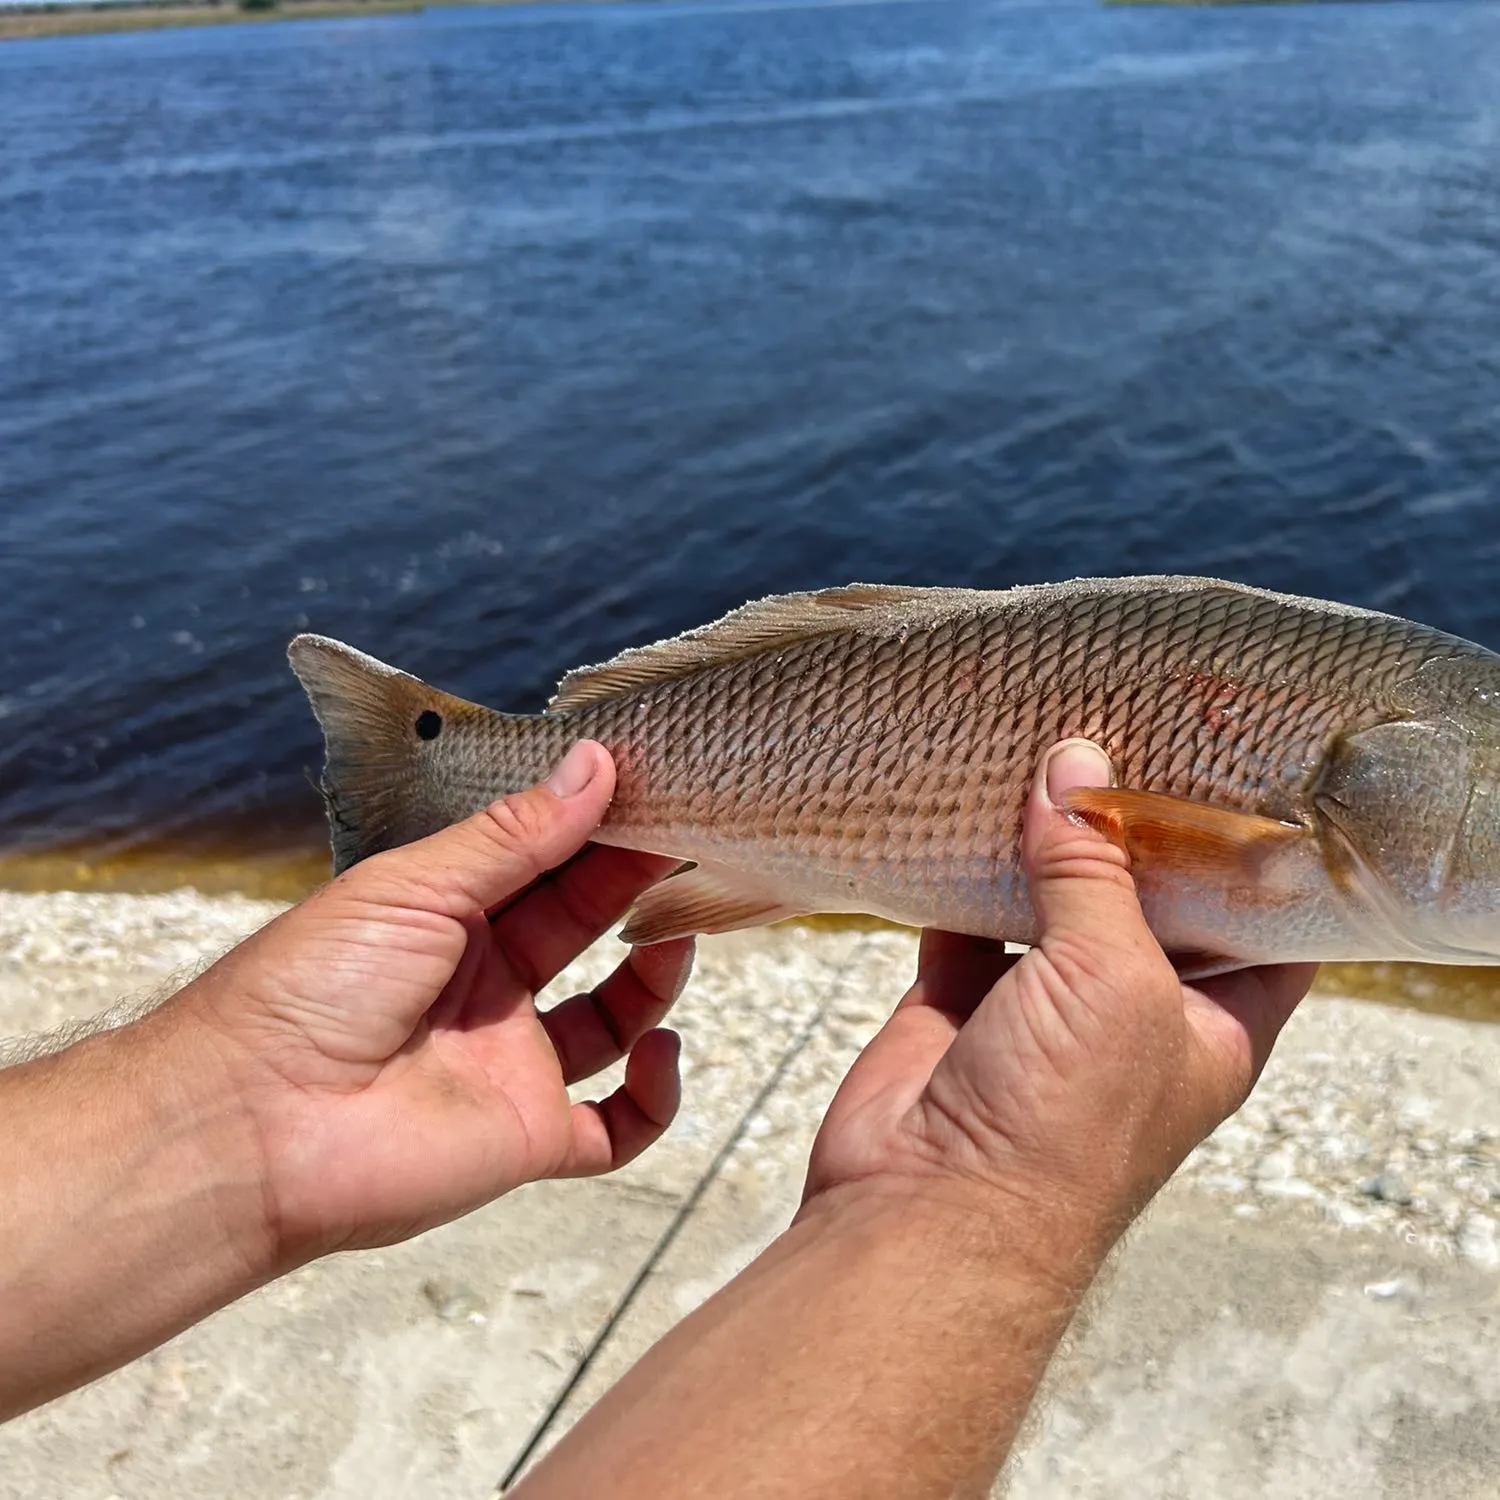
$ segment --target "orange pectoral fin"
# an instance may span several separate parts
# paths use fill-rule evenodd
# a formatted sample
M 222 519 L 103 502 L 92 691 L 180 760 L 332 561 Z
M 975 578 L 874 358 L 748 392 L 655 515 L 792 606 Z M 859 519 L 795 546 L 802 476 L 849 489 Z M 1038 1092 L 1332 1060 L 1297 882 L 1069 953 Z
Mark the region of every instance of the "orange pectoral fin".
M 1135 869 L 1157 871 L 1170 870 L 1217 883 L 1239 884 L 1256 879 L 1268 857 L 1307 835 L 1303 827 L 1255 815 L 1232 812 L 1203 803 L 1152 792 L 1106 788 L 1077 788 L 1064 795 L 1060 804 L 1067 813 L 1101 833 L 1127 852 Z

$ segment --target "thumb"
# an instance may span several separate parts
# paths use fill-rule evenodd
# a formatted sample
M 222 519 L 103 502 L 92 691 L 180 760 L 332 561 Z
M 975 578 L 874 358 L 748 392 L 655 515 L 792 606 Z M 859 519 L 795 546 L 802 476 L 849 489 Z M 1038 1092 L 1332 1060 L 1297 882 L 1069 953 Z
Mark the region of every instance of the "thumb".
M 470 917 L 498 906 L 574 855 L 596 830 L 608 808 L 615 786 L 615 767 L 609 752 L 595 741 L 579 741 L 541 784 L 498 800 L 483 811 L 422 840 L 376 856 L 355 867 L 348 877 L 363 897 L 423 908 L 455 917 Z
M 1139 965 L 1165 962 L 1140 907 L 1126 852 L 1100 834 L 1067 814 L 1067 794 L 1076 788 L 1110 786 L 1112 767 L 1105 752 L 1088 740 L 1072 739 L 1057 744 L 1044 759 L 1033 782 L 1023 829 L 1022 857 L 1043 948 L 1058 968 L 1071 967 L 1077 980 L 1111 981 L 1117 989 Z

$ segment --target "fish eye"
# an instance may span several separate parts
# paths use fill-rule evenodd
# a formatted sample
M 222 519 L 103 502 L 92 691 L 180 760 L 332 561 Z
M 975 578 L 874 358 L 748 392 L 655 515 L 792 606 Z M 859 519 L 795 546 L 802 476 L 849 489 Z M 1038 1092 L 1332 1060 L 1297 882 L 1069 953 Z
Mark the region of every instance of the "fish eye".
M 419 738 L 424 741 L 431 741 L 436 739 L 441 732 L 443 725 L 442 715 L 430 709 L 422 712 L 415 721 L 415 729 Z

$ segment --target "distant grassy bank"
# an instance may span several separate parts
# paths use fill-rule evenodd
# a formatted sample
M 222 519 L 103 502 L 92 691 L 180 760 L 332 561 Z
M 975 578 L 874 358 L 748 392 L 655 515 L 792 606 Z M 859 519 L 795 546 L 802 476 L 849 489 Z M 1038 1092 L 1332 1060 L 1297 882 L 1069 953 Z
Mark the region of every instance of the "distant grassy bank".
M 1215 6 L 1219 7 L 1253 5 L 1306 5 L 1354 3 L 1354 0 L 1101 0 L 1106 6 L 1189 6 L 1200 7 Z M 1376 3 L 1376 0 L 1367 0 L 1367 3 Z
M 72 4 L 0 5 L 0 41 L 187 27 L 372 16 L 418 12 L 427 8 L 423 0 L 147 0 L 139 4 Z M 507 4 L 519 0 L 441 0 L 445 4 Z

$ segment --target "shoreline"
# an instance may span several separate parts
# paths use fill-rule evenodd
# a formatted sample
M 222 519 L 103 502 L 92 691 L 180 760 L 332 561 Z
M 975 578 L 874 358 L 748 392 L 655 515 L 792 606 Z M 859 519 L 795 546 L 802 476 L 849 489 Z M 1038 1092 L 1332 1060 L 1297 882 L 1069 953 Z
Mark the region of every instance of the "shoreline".
M 158 894 L 189 889 L 208 898 L 241 898 L 292 903 L 312 893 L 331 877 L 330 853 L 325 842 L 256 848 L 230 842 L 173 844 L 162 841 L 144 841 L 115 847 L 78 843 L 34 850 L 0 850 L 0 896 L 12 892 L 91 892 L 125 895 Z
M 1380 0 L 1099 0 L 1102 5 L 1115 8 L 1189 8 L 1235 8 L 1285 5 L 1302 5 L 1306 6 L 1360 3 L 1380 3 Z
M 296 844 L 255 849 L 229 843 L 197 847 L 152 841 L 115 849 L 78 845 L 33 851 L 0 852 L 0 910 L 14 896 L 55 894 L 122 897 L 175 896 L 210 903 L 291 905 L 313 893 L 330 879 L 330 860 L 326 844 Z M 1322 997 L 1339 996 L 1416 1013 L 1500 1026 L 1500 968 L 1378 962 L 1324 964 L 1313 992 Z M 791 919 L 777 926 L 817 933 L 908 932 L 895 924 L 856 915 L 821 915 Z
M 425 10 L 424 0 L 289 0 L 267 9 L 242 8 L 236 4 L 126 5 L 97 8 L 87 5 L 33 9 L 21 7 L 0 9 L 0 42 L 50 39 L 89 35 L 105 35 L 222 25 L 409 14 Z
M 432 8 L 428 0 L 249 0 L 147 0 L 143 3 L 99 4 L 83 0 L 79 3 L 0 5 L 0 43 L 7 42 L 229 25 L 248 25 L 309 20 L 332 20 L 416 14 Z M 440 0 L 441 6 L 502 6 L 543 3 L 547 0 Z

